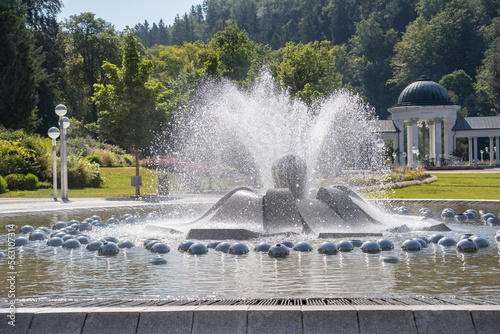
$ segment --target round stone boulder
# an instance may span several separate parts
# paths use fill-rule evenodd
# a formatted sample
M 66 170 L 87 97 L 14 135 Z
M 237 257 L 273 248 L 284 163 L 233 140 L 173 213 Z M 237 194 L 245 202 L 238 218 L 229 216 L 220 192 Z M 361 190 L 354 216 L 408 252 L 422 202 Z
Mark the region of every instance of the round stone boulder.
M 107 256 L 108 255 L 115 255 L 119 253 L 119 248 L 116 243 L 110 242 L 106 242 L 102 244 L 98 251 L 98 255 L 103 255 Z
M 109 237 L 105 237 L 100 240 L 104 243 L 105 242 L 111 242 L 117 244 L 119 243 L 119 240 L 115 237 L 111 237 L 107 236 Z
M 455 215 L 455 211 L 451 209 L 447 208 L 443 210 L 441 214 L 441 217 L 446 220 L 453 220 Z
M 487 220 L 487 224 L 491 226 L 495 226 L 500 225 L 500 218 L 494 217 L 492 217 Z
M 111 225 L 115 224 L 119 224 L 120 222 L 120 220 L 116 218 L 110 217 L 112 218 L 110 218 L 106 220 L 106 224 Z
M 236 243 L 232 245 L 231 245 L 228 251 L 229 254 L 240 255 L 247 254 L 249 251 L 248 247 L 245 244 L 241 243 Z
M 478 236 L 476 236 L 471 238 L 477 245 L 480 248 L 485 248 L 490 246 L 490 244 L 488 240 L 486 238 Z
M 324 254 L 329 255 L 336 254 L 338 251 L 337 245 L 333 242 L 324 242 L 319 246 L 318 251 L 320 254 Z
M 67 227 L 69 225 L 65 222 L 63 221 L 59 221 L 57 222 L 51 227 L 55 230 L 59 230 Z
M 70 239 L 75 239 L 75 236 L 67 234 L 66 234 L 60 238 L 64 239 L 62 240 L 65 241 L 66 241 Z
M 379 244 L 375 241 L 366 241 L 360 247 L 363 252 L 368 253 L 378 253 L 382 250 Z
M 152 239 L 146 239 L 144 242 L 143 246 L 146 248 L 147 248 L 148 244 L 153 241 L 159 241 L 161 240 L 154 238 L 150 238 Z
M 351 244 L 355 247 L 361 247 L 363 243 L 363 241 L 361 240 L 356 239 L 354 240 L 350 240 Z
M 195 243 L 191 245 L 188 250 L 188 253 L 194 255 L 200 255 L 205 254 L 208 252 L 208 248 L 204 245 L 200 243 Z
M 456 248 L 458 251 L 465 252 L 474 252 L 478 250 L 478 245 L 471 239 L 462 239 L 457 243 Z
M 418 251 L 422 250 L 422 245 L 419 241 L 412 239 L 411 240 L 407 240 L 403 242 L 402 247 L 401 245 L 402 250 L 407 251 Z
M 344 252 L 352 251 L 354 248 L 353 244 L 350 241 L 344 240 L 337 242 L 337 247 L 339 251 Z
M 46 234 L 42 232 L 38 231 L 33 231 L 29 236 L 29 240 L 34 241 L 42 241 L 46 239 Z
M 157 259 L 153 259 L 148 262 L 152 265 L 160 265 L 167 264 L 167 260 L 166 260 L 162 258 L 155 258 Z
M 271 245 L 267 243 L 263 242 L 258 244 L 257 244 L 254 249 L 255 251 L 260 252 L 265 252 L 267 253 L 271 247 Z
M 397 213 L 397 214 L 402 215 L 410 215 L 410 210 L 409 208 L 405 206 L 401 206 L 396 209 Z
M 89 242 L 89 238 L 86 236 L 80 236 L 75 239 L 77 240 L 83 245 L 87 245 Z
M 118 246 L 120 248 L 134 248 L 135 246 L 132 241 L 128 240 L 124 240 L 120 242 L 119 241 Z
M 467 215 L 469 219 L 474 220 L 479 218 L 479 214 L 476 210 L 472 209 L 468 209 L 463 213 Z
M 457 244 L 456 240 L 450 237 L 443 237 L 436 243 L 438 244 L 445 247 L 454 246 Z
M 455 220 L 458 222 L 464 222 L 470 219 L 468 217 L 466 214 L 456 214 L 455 216 Z
M 493 218 L 497 217 L 493 214 L 491 213 L 487 213 L 481 216 L 481 220 L 486 223 L 489 218 Z
M 379 260 L 380 262 L 387 263 L 395 263 L 399 262 L 399 258 L 392 256 L 381 256 Z
M 293 250 L 301 252 L 309 252 L 313 250 L 313 248 L 309 243 L 305 242 L 300 242 L 296 244 L 295 244 L 293 248 Z
M 273 257 L 285 257 L 289 255 L 290 253 L 290 251 L 288 247 L 282 244 L 278 244 L 271 246 L 271 247 L 268 252 L 268 256 Z
M 427 246 L 427 242 L 424 240 L 420 238 L 413 238 L 413 240 L 415 240 L 419 242 L 421 244 L 422 248 L 426 248 Z
M 218 242 L 210 242 L 207 244 L 207 248 L 215 249 L 220 242 L 216 241 Z
M 294 247 L 294 243 L 293 243 L 289 241 L 284 241 L 282 242 L 281 243 L 281 244 L 289 248 L 293 248 Z

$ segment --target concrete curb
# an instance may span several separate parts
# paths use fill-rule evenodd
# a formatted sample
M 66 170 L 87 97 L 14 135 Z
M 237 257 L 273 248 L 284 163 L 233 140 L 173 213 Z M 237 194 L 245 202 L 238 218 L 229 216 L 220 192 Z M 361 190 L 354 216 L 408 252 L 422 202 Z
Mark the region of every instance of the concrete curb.
M 372 334 L 397 332 L 398 333 L 497 333 L 500 326 L 500 305 L 417 305 L 413 306 L 387 305 L 278 306 L 177 306 L 155 307 L 91 307 L 69 308 L 21 308 L 16 310 L 16 327 L 7 324 L 9 309 L 0 309 L 0 333 L 94 333 L 121 333 L 146 334 L 159 333 L 289 333 L 368 333 Z

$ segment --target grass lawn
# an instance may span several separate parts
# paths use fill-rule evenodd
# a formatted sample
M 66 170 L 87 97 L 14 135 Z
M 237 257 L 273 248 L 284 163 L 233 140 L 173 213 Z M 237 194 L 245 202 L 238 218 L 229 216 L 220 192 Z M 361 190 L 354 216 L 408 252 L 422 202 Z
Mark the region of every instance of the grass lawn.
M 500 173 L 436 173 L 439 180 L 430 184 L 414 185 L 387 192 L 388 198 L 403 199 L 467 199 L 500 200 Z M 104 198 L 135 197 L 135 188 L 130 185 L 130 176 L 135 175 L 135 166 L 125 168 L 101 168 L 102 175 L 105 179 L 105 185 L 101 188 L 69 189 L 69 198 L 87 198 L 91 197 Z M 143 179 L 143 185 L 141 189 L 141 196 L 155 196 L 157 187 L 157 177 L 155 173 L 143 168 L 141 172 Z M 0 198 L 16 197 L 35 198 L 52 198 L 53 194 L 52 189 L 40 189 L 35 191 L 13 191 L 0 194 Z M 239 185 L 237 183 L 226 181 L 223 185 L 224 189 L 231 189 Z M 171 182 L 175 184 L 175 178 L 171 176 Z M 204 185 L 208 180 L 200 180 Z
M 389 198 L 402 199 L 457 199 L 490 200 L 500 200 L 500 173 L 436 173 L 438 181 L 428 184 L 415 185 L 403 188 L 395 189 L 393 193 L 388 192 Z

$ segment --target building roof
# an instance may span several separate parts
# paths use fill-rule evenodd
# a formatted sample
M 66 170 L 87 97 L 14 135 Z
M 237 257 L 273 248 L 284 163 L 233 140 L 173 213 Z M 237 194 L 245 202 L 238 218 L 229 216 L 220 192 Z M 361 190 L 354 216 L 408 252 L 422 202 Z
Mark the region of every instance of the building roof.
M 381 133 L 396 133 L 401 131 L 397 128 L 392 120 L 376 120 L 377 124 L 378 132 Z
M 401 93 L 395 106 L 397 107 L 406 106 L 417 106 L 440 105 L 453 105 L 445 88 L 423 75 L 416 81 L 407 86 Z
M 500 116 L 485 116 L 481 117 L 469 117 L 457 118 L 456 122 L 451 131 L 474 130 L 498 129 L 500 129 Z

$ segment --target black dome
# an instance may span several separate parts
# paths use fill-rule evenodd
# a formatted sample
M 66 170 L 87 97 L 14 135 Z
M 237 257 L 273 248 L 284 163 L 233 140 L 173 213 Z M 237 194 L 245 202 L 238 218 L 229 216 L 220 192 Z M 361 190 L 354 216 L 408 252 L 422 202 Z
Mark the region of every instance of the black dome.
M 398 99 L 396 106 L 414 106 L 437 105 L 453 105 L 445 88 L 425 76 L 421 76 L 418 80 L 410 84 L 402 91 Z

